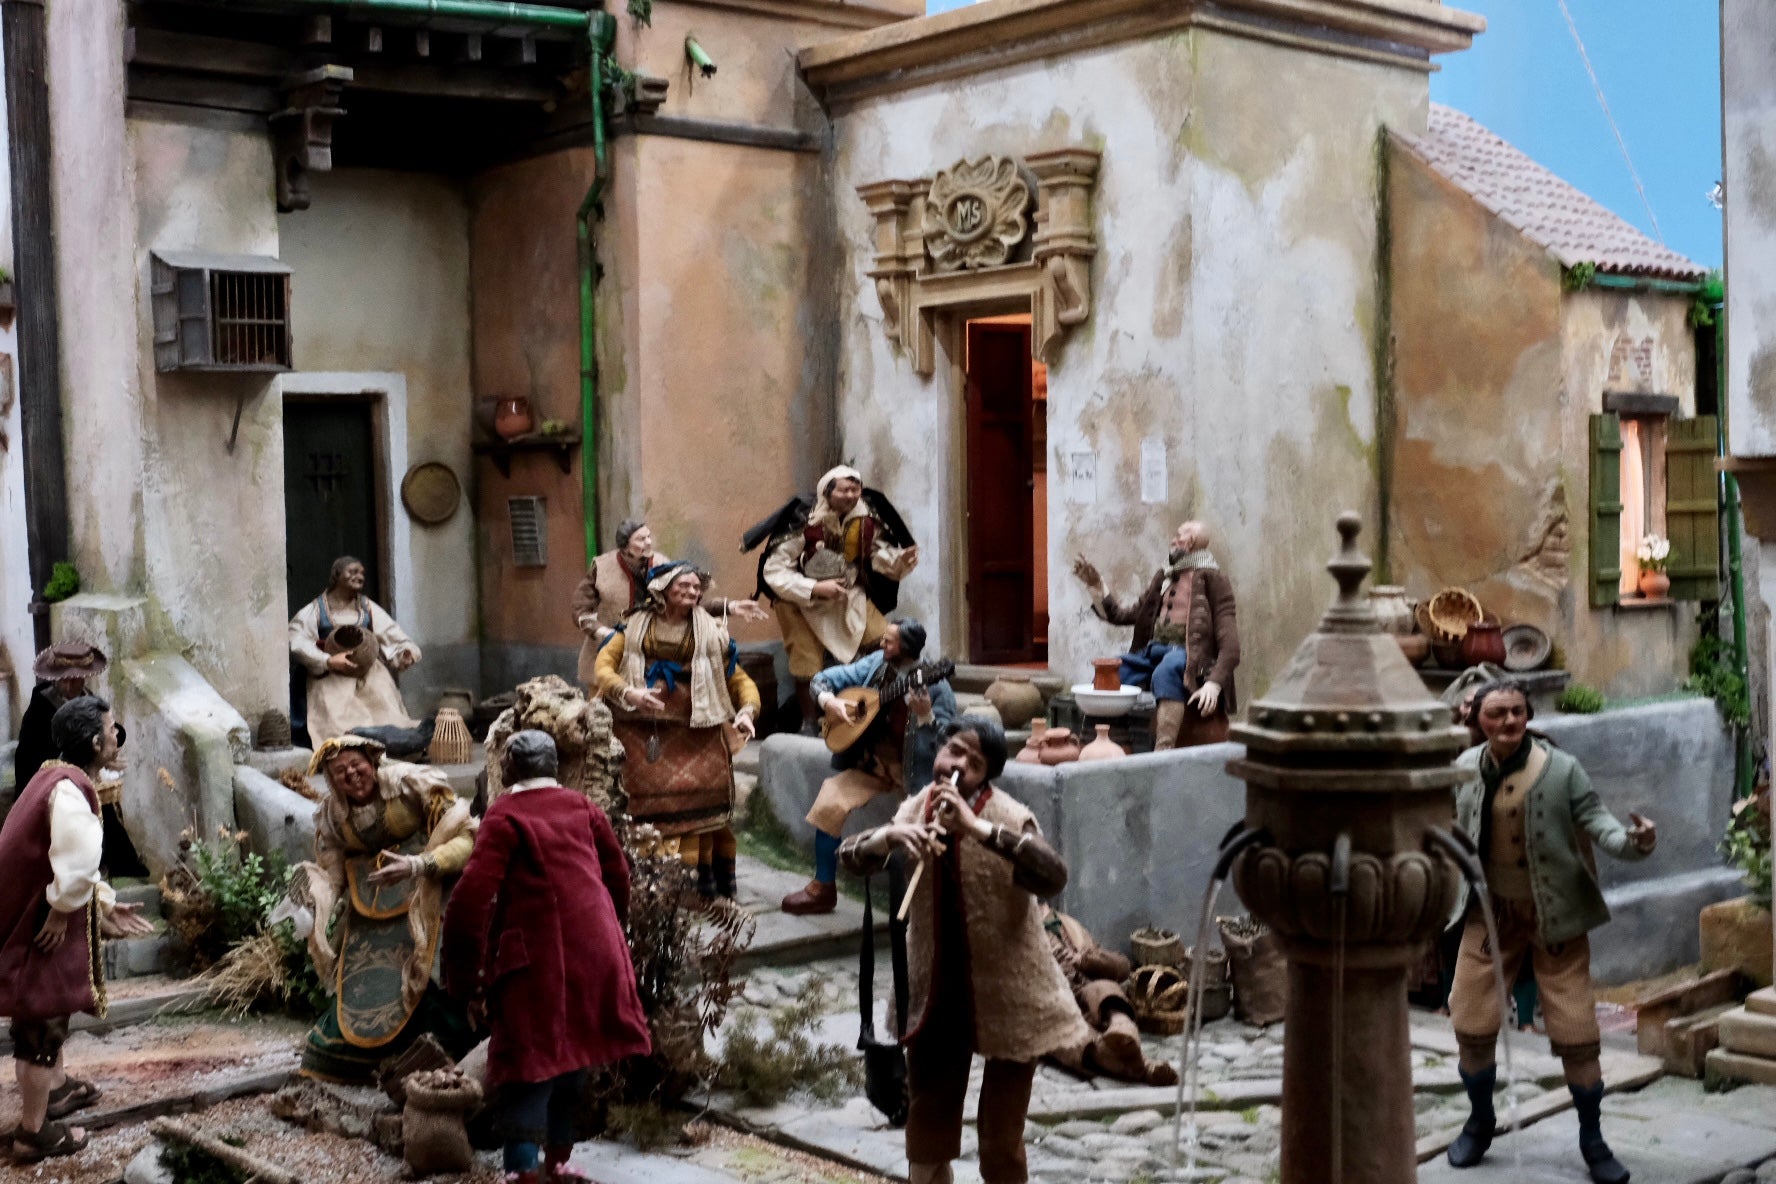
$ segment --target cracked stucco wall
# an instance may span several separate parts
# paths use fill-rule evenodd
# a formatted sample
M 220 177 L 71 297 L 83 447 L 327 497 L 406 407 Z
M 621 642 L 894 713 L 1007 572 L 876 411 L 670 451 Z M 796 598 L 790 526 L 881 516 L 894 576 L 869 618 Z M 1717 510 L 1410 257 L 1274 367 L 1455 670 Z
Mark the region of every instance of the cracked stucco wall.
M 1425 75 L 1197 30 L 1089 51 L 860 102 L 836 113 L 833 196 L 849 260 L 841 295 L 839 403 L 844 453 L 896 499 L 922 543 L 922 564 L 903 587 L 902 607 L 934 625 L 948 652 L 959 652 L 967 631 L 955 596 L 968 568 L 952 523 L 965 509 L 959 491 L 965 445 L 946 357 L 927 381 L 887 342 L 870 280 L 872 220 L 854 188 L 876 180 L 925 176 L 960 159 L 1086 145 L 1104 153 L 1092 214 L 1097 241 L 1091 318 L 1064 341 L 1048 375 L 1050 667 L 1070 680 L 1086 677 L 1090 659 L 1124 649 L 1128 632 L 1098 623 L 1068 565 L 1083 551 L 1124 596 L 1140 592 L 1181 518 L 1202 517 L 1241 602 L 1241 700 L 1251 702 L 1318 619 L 1333 589 L 1322 567 L 1337 546 L 1331 523 L 1339 510 L 1356 509 L 1376 525 L 1377 135 L 1382 124 L 1422 130 L 1428 101 Z M 1143 441 L 1153 438 L 1165 446 L 1165 498 L 1143 503 L 1139 475 Z M 1074 464 L 1090 459 L 1096 480 L 1075 480 Z
M 1601 411 L 1604 390 L 1677 395 L 1682 416 L 1694 415 L 1695 351 L 1686 298 L 1602 291 L 1563 292 L 1558 262 L 1407 152 L 1395 147 L 1390 162 L 1395 403 L 1391 559 L 1395 579 L 1420 599 L 1450 584 L 1466 587 L 1505 624 L 1533 623 L 1554 639 L 1575 679 L 1619 697 L 1669 692 L 1683 678 L 1697 631 L 1692 604 L 1645 610 L 1593 609 L 1589 602 L 1589 416 Z

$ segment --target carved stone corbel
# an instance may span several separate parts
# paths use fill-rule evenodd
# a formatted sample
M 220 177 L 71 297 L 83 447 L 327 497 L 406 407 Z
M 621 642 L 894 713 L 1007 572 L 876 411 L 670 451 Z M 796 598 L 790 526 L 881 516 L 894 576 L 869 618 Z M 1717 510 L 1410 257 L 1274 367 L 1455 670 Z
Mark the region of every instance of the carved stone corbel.
M 1079 147 L 1032 154 L 1021 162 L 999 156 L 960 161 L 932 179 L 881 181 L 856 190 L 876 219 L 874 256 L 869 272 L 884 314 L 884 334 L 908 355 L 916 372 L 929 377 L 936 367 L 934 319 L 941 313 L 967 314 L 970 308 L 1003 306 L 1009 301 L 1028 301 L 1032 320 L 1032 352 L 1035 359 L 1050 363 L 1065 332 L 1090 316 L 1090 266 L 1097 247 L 1091 229 L 1091 197 L 1100 161 L 1100 153 Z M 1025 177 L 1036 179 L 1035 213 L 1025 220 L 1030 197 Z
M 912 287 L 919 259 L 923 252 L 922 237 L 913 229 L 921 224 L 915 217 L 915 206 L 921 219 L 923 185 L 918 182 L 889 180 L 859 187 L 857 191 L 876 219 L 874 264 L 866 274 L 872 279 L 884 314 L 884 333 L 892 343 L 901 344 L 911 340 L 911 324 L 913 317 Z
M 1089 267 L 1096 248 L 1090 225 L 1090 199 L 1100 159 L 1098 152 L 1082 149 L 1064 149 L 1027 156 L 1026 164 L 1038 179 L 1040 197 L 1036 232 L 1033 239 L 1033 259 L 1042 264 L 1055 290 L 1057 321 L 1070 327 L 1083 322 L 1090 312 Z
M 284 80 L 284 108 L 268 117 L 274 134 L 277 201 L 280 213 L 307 209 L 311 201 L 308 176 L 311 171 L 330 171 L 333 123 L 346 113 L 340 104 L 344 88 L 353 78 L 353 70 L 344 66 L 324 65 Z

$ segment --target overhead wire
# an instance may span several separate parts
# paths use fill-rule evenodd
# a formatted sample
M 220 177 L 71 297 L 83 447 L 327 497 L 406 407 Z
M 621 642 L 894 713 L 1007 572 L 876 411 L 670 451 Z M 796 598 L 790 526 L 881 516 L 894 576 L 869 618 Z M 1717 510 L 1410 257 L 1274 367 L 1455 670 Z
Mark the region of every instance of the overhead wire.
M 1601 108 L 1615 138 L 1632 180 L 1650 220 L 1655 236 L 1663 247 L 1666 243 L 1643 184 L 1631 158 L 1628 147 L 1608 104 L 1605 94 L 1566 0 L 1556 0 L 1576 46 Z

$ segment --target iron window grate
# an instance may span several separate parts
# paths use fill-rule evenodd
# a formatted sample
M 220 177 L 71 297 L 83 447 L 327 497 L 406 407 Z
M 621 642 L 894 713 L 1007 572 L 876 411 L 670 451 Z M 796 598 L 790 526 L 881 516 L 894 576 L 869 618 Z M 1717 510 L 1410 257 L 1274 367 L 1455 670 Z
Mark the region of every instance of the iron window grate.
M 293 368 L 290 317 L 290 270 L 276 259 L 256 256 L 156 252 L 151 259 L 151 297 L 156 365 L 160 371 L 185 370 L 249 372 L 282 372 Z
M 546 499 L 538 496 L 522 496 L 507 498 L 508 514 L 514 565 L 518 567 L 542 567 L 547 565 Z

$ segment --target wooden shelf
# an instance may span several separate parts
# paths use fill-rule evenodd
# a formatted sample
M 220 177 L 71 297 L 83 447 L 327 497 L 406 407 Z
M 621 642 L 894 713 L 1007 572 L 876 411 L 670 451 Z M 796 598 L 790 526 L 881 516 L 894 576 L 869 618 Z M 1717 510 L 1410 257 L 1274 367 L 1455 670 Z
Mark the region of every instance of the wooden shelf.
M 577 433 L 546 435 L 530 433 L 510 439 L 483 439 L 472 442 L 473 454 L 489 457 L 502 476 L 509 477 L 513 455 L 523 452 L 553 452 L 562 474 L 571 473 L 573 457 L 581 441 L 581 436 Z

